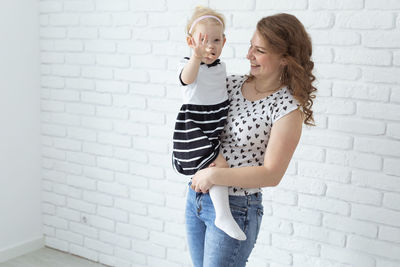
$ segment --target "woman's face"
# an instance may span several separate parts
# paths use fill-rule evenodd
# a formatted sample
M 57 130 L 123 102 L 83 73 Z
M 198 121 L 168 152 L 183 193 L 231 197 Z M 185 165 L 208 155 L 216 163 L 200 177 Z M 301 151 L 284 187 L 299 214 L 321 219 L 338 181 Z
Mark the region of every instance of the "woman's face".
M 260 34 L 256 31 L 253 36 L 250 42 L 250 46 L 248 51 L 247 58 L 250 62 L 251 66 L 250 74 L 251 74 L 257 78 L 263 78 L 261 79 L 270 78 L 275 78 L 279 79 L 281 72 L 282 63 L 283 61 L 281 56 L 270 51 L 268 43 L 262 38 Z

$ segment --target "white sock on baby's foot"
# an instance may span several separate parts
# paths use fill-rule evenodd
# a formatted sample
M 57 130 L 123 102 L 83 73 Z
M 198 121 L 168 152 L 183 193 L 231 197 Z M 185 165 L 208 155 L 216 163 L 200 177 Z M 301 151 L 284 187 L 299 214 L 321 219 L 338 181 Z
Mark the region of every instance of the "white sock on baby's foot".
M 211 199 L 213 203 L 215 210 L 216 217 L 215 221 L 215 225 L 220 229 L 233 238 L 240 240 L 246 240 L 246 236 L 244 232 L 240 228 L 233 217 L 230 210 L 229 201 L 228 187 L 214 185 L 209 191 Z

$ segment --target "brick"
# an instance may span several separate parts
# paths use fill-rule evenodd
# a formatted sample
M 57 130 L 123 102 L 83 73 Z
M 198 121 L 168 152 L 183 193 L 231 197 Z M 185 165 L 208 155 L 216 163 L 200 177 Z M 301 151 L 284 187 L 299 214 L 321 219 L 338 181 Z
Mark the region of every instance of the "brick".
M 165 258 L 166 254 L 166 248 L 163 247 L 155 244 L 147 240 L 146 241 L 142 241 L 138 240 L 139 241 L 133 242 L 133 249 L 138 252 L 142 253 L 146 255 L 154 256 L 162 258 Z
M 350 214 L 350 204 L 347 202 L 326 197 L 318 197 L 300 194 L 298 202 L 299 202 L 299 207 L 303 207 L 308 208 L 314 210 L 318 210 L 324 212 L 342 215 L 346 215 Z
M 77 255 L 96 262 L 98 261 L 98 252 L 95 251 L 84 247 L 73 244 L 70 244 L 69 247 L 70 248 L 69 252 L 72 254 Z
M 61 137 L 65 137 L 66 135 L 66 128 L 63 126 L 58 125 L 46 124 L 42 123 L 41 128 L 41 133 L 44 135 Z
M 345 201 L 365 204 L 374 205 L 380 205 L 382 202 L 382 193 L 375 190 L 360 188 L 356 187 L 352 187 L 348 185 L 336 185 L 332 184 L 328 186 L 327 192 L 327 196 L 340 199 Z
M 371 120 L 352 118 L 333 116 L 329 117 L 328 127 L 333 130 L 337 130 L 345 132 L 365 134 L 372 135 L 382 135 L 385 131 L 385 125 L 383 122 Z
M 98 136 L 98 141 L 99 143 L 112 145 L 124 147 L 131 147 L 131 137 L 126 135 L 111 133 L 99 133 Z M 118 110 L 114 109 L 109 109 L 111 110 L 103 110 L 106 111 L 110 115 L 108 116 L 113 116 L 122 118 L 125 113 L 122 109 Z M 103 112 L 104 115 L 106 113 L 104 112 Z
M 114 206 L 119 209 L 127 211 L 134 214 L 141 215 L 146 215 L 147 213 L 147 205 L 130 200 L 118 198 L 116 198 L 115 201 Z
M 325 259 L 329 259 L 341 262 L 350 264 L 350 266 L 376 267 L 375 266 L 375 262 L 373 257 L 371 256 L 360 253 L 346 247 L 347 248 L 341 248 L 325 245 L 324 244 L 321 248 L 321 258 Z
M 96 190 L 96 182 L 95 180 L 83 177 L 82 176 L 68 175 L 67 179 L 67 183 L 72 186 L 74 186 L 78 188 L 82 188 L 92 190 Z
M 396 123 L 388 123 L 387 128 L 387 135 L 393 138 L 400 139 L 400 124 Z
M 116 229 L 116 233 L 128 236 L 135 239 L 135 242 L 139 240 L 147 240 L 148 238 L 148 230 L 145 228 L 139 227 L 129 224 L 121 223 L 117 222 Z
M 332 95 L 336 97 L 343 97 L 347 98 L 367 100 L 374 101 L 389 101 L 390 87 L 385 85 L 379 85 L 377 84 L 371 85 L 359 83 L 352 83 L 334 82 L 332 90 Z
M 354 170 L 352 174 L 352 184 L 358 185 L 362 187 L 376 188 L 376 189 L 380 190 L 393 191 L 400 192 L 400 180 L 396 176 L 386 175 L 383 173 L 377 172 L 379 173 L 367 171 Z
M 67 152 L 67 161 L 71 162 L 88 166 L 95 166 L 96 162 L 95 156 L 80 152 Z
M 84 171 L 85 176 L 89 177 L 94 178 L 97 180 L 108 181 L 113 181 L 114 179 L 114 174 L 113 172 L 109 170 L 105 170 L 98 167 L 93 167 L 85 166 Z
M 357 104 L 357 113 L 362 116 L 364 117 L 377 119 L 400 120 L 400 105 L 391 104 L 371 103 L 367 103 L 361 102 Z
M 369 254 L 377 255 L 379 256 L 386 257 L 398 260 L 400 259 L 400 247 L 398 246 L 394 246 L 386 242 L 379 241 L 370 239 L 368 238 L 356 236 L 349 236 L 348 239 L 348 247 L 352 249 L 368 253 Z
M 374 30 L 381 29 L 389 29 L 394 27 L 394 21 L 393 14 L 388 12 L 376 11 L 369 11 L 361 12 L 358 11 L 354 12 L 340 12 L 336 17 L 335 23 L 341 28 L 348 29 Z
M 134 263 L 135 265 L 142 264 L 146 264 L 146 256 L 144 255 L 131 250 L 132 249 L 128 250 L 116 247 L 115 250 L 115 256 L 119 258 L 127 260 L 130 263 Z M 131 264 L 130 264 L 127 266 L 131 266 Z
M 400 212 L 396 211 L 388 210 L 381 207 L 376 207 L 364 205 L 354 204 L 352 208 L 352 217 L 359 219 L 377 223 L 381 223 L 393 226 L 399 227 L 400 223 Z
M 110 231 L 114 231 L 115 229 L 115 220 L 105 218 L 100 216 L 93 215 L 90 215 L 86 216 L 88 224 L 91 226 L 95 227 L 97 229 L 102 229 Z
M 313 145 L 321 147 L 326 147 L 342 149 L 347 149 L 352 148 L 353 140 L 354 139 L 350 136 L 341 134 L 322 132 L 323 131 L 315 131 L 315 130 L 308 132 L 304 132 L 301 138 L 300 142 L 303 144 Z
M 279 185 L 281 187 L 289 190 L 293 190 L 298 192 L 311 194 L 316 195 L 321 195 L 325 193 L 326 189 L 326 184 L 316 179 L 312 179 L 300 177 L 289 177 L 287 174 L 281 181 Z
M 97 0 L 96 3 L 96 9 L 99 11 L 112 11 L 110 12 L 117 11 L 125 11 L 129 9 L 129 0 L 116 0 L 111 3 L 110 1 L 104 0 Z
M 66 30 L 61 28 L 53 27 L 48 27 L 44 28 L 41 28 L 39 32 L 39 36 L 44 39 L 64 39 L 66 36 Z
M 369 153 L 361 153 L 350 151 L 349 152 L 345 151 L 328 151 L 327 156 L 327 160 L 326 158 L 327 163 L 342 165 L 363 169 L 370 170 L 382 170 L 382 160 L 380 156 L 372 155 Z
M 98 157 L 97 160 L 98 167 L 110 170 L 125 172 L 127 172 L 129 167 L 128 163 L 125 161 L 112 158 L 108 157 Z
M 390 193 L 384 193 L 383 206 L 387 208 L 396 210 L 400 210 L 400 194 Z
M 48 100 L 50 101 L 42 100 L 41 99 L 40 106 L 42 111 L 48 111 L 63 112 L 65 109 L 65 104 L 61 102 L 54 101 Z
M 382 10 L 386 10 L 384 9 L 391 10 L 400 9 L 400 4 L 398 1 L 394 0 L 366 0 L 365 3 L 365 8 L 370 9 L 372 9 L 377 10 L 375 9 Z
M 95 27 L 104 26 L 110 26 L 112 23 L 111 15 L 107 14 L 97 13 L 90 14 L 92 13 L 85 13 L 87 14 L 83 14 L 80 16 L 81 18 L 80 24 L 83 26 L 97 26 Z
M 111 95 L 109 94 L 103 93 L 85 92 L 81 92 L 81 101 L 85 103 L 95 104 L 106 105 L 111 105 L 112 101 Z
M 54 13 L 62 11 L 63 7 L 63 3 L 59 2 L 49 1 L 41 1 L 39 4 L 39 12 L 42 13 Z
M 43 63 L 53 63 L 57 64 L 60 63 L 64 63 L 64 54 L 60 53 L 48 52 L 43 52 L 41 53 L 40 54 L 40 62 Z M 47 77 L 43 76 L 41 78 L 42 86 L 43 84 L 43 79 Z M 61 78 L 55 77 L 52 78 L 59 79 Z M 46 78 L 50 78 L 52 77 L 48 77 Z
M 293 261 L 294 265 L 292 266 L 315 266 L 334 267 L 350 267 L 350 265 L 339 263 L 335 260 L 330 260 L 322 259 L 319 257 L 313 257 L 308 255 L 298 254 L 293 254 Z
M 84 191 L 83 194 L 83 200 L 87 201 L 94 204 L 98 204 L 104 206 L 112 206 L 113 204 L 113 197 L 107 194 L 100 193 L 98 192 L 88 191 Z
M 115 183 L 111 183 L 99 182 L 98 181 L 97 186 L 98 191 L 103 192 L 107 194 L 117 196 L 124 197 L 128 197 L 129 195 L 129 191 L 127 186 L 122 185 Z
M 292 235 L 296 238 L 300 238 L 319 242 L 326 243 L 342 247 L 346 246 L 345 245 L 346 236 L 344 234 L 340 233 L 330 230 L 325 229 L 322 227 L 311 226 L 302 224 L 294 223 L 294 235 Z
M 113 41 L 105 40 L 85 40 L 84 43 L 85 47 L 85 51 L 89 52 L 104 53 L 112 53 L 116 51 L 116 45 Z
M 148 157 L 146 153 L 140 152 L 133 150 L 130 148 L 114 148 L 114 156 L 117 158 L 126 160 L 133 161 L 141 163 L 147 163 L 148 161 Z
M 100 255 L 99 256 L 99 263 L 101 263 L 110 266 L 126 267 L 130 267 L 131 265 L 131 263 L 130 262 L 123 259 L 112 256 L 102 254 Z M 116 252 L 117 248 L 114 249 L 114 254 L 116 254 Z
M 354 148 L 359 151 L 371 153 L 384 155 L 391 156 L 395 156 L 399 157 L 400 155 L 400 143 L 397 141 L 387 140 L 381 138 L 377 139 L 367 138 L 355 138 Z
M 66 88 L 72 89 L 89 90 L 93 90 L 95 86 L 94 87 L 94 82 L 92 79 L 74 78 L 65 78 Z
M 82 77 L 89 78 L 108 79 L 112 79 L 113 73 L 113 72 L 111 68 L 103 67 L 99 67 L 95 66 L 97 67 L 83 67 L 82 70 Z
M 53 191 L 58 194 L 75 198 L 80 198 L 82 194 L 80 189 L 75 188 L 71 186 L 64 184 L 58 184 L 54 183 L 53 186 Z M 65 181 L 64 183 L 66 183 Z
M 67 229 L 68 227 L 68 221 L 64 219 L 59 218 L 55 216 L 49 215 L 43 215 L 43 222 L 45 225 L 52 226 L 58 229 Z
M 319 0 L 310 0 L 309 4 L 311 9 L 314 10 L 335 10 L 358 9 L 362 9 L 364 5 L 363 0 L 355 0 L 351 1 L 341 0 L 317 1 Z
M 118 80 L 134 82 L 144 82 L 144 83 L 149 81 L 149 75 L 147 71 L 143 70 L 133 70 L 125 69 L 127 70 L 117 69 L 114 74 L 115 75 L 115 79 Z
M 298 222 L 304 223 L 312 225 L 320 225 L 322 217 L 320 212 L 308 210 L 297 207 L 283 206 L 274 204 L 273 213 L 276 217 L 293 221 Z
M 63 3 L 64 9 L 64 11 L 83 12 L 92 11 L 94 11 L 95 7 L 94 2 L 88 1 L 83 1 L 79 0 L 77 1 L 68 1 Z
M 53 14 L 49 16 L 49 18 L 50 24 L 54 26 L 75 26 L 79 24 L 79 16 L 75 14 Z
M 132 200 L 150 204 L 154 204 L 155 203 L 158 205 L 164 205 L 165 201 L 165 197 L 163 194 L 157 193 L 144 189 L 131 189 L 130 191 L 131 195 L 130 197 Z
M 127 93 L 128 91 L 128 83 L 124 82 L 112 81 L 96 81 L 96 91 L 103 92 L 108 93 L 106 92 L 113 93 Z
M 332 13 L 318 12 L 311 13 L 309 12 L 296 12 L 296 11 L 292 13 L 300 20 L 307 30 L 310 29 L 328 29 L 332 28 L 335 22 L 335 17 Z
M 64 241 L 54 238 L 46 236 L 45 238 L 44 236 L 44 244 L 49 247 L 54 248 L 61 251 L 68 251 L 69 243 L 65 241 Z
M 56 232 L 56 237 L 62 240 L 63 240 L 80 245 L 84 244 L 83 243 L 83 236 L 75 233 L 69 232 L 71 231 L 66 231 L 57 229 Z
M 82 52 L 84 48 L 83 42 L 75 40 L 55 40 L 54 42 L 53 40 L 54 46 L 53 50 L 55 51 L 66 52 Z
M 165 0 L 155 0 L 151 2 L 143 2 L 139 0 L 130 0 L 130 8 L 131 10 L 136 12 L 139 11 L 165 11 L 166 9 L 166 4 Z
M 313 61 L 317 63 L 332 63 L 334 58 L 333 49 L 329 47 L 325 47 L 317 46 L 314 48 L 313 49 L 313 54 L 312 52 L 313 57 Z M 321 90 L 321 86 L 318 86 L 318 90 Z
M 303 253 L 309 255 L 318 256 L 320 250 L 319 245 L 315 242 L 307 240 L 299 239 L 294 236 L 287 237 L 276 234 L 272 234 L 272 244 L 274 247 L 290 251 L 295 252 Z
M 98 30 L 97 28 L 85 27 L 78 27 L 74 28 L 69 28 L 67 32 L 68 32 L 68 37 L 71 39 L 87 39 L 85 40 L 93 39 L 97 39 L 98 37 Z M 87 56 L 89 55 L 84 55 Z
M 389 159 L 384 159 L 384 164 L 383 169 L 385 174 L 400 176 L 400 159 L 398 158 L 387 158 Z
M 99 130 L 111 130 L 112 128 L 112 122 L 108 119 L 92 117 L 87 117 L 83 116 L 81 117 L 82 121 L 82 125 L 85 125 L 85 127 L 91 128 Z
M 319 63 L 314 67 L 317 71 L 316 76 L 325 79 L 332 79 L 347 80 L 351 81 L 358 80 L 361 76 L 361 70 L 359 67 L 352 65 L 351 66 L 347 65 L 329 64 Z
M 138 41 L 134 40 L 132 41 L 126 42 L 120 41 L 116 43 L 117 45 L 117 50 L 119 53 L 130 54 L 128 55 L 135 54 L 139 54 L 139 55 L 143 54 L 147 54 L 151 52 L 151 46 L 148 42 L 144 41 Z
M 99 236 L 100 241 L 111 244 L 112 245 L 128 249 L 131 247 L 131 239 L 129 238 L 123 237 L 116 234 L 104 231 L 100 231 Z
M 98 229 L 96 229 L 96 228 L 81 224 L 81 223 L 70 222 L 69 225 L 69 229 L 74 232 L 79 233 L 85 236 L 94 237 L 92 238 L 97 238 L 98 234 Z
M 352 218 L 334 215 L 325 214 L 323 220 L 323 226 L 329 229 L 333 229 L 341 232 L 355 234 L 372 238 L 377 238 L 378 228 L 376 224 L 367 222 L 360 221 Z
M 378 48 L 398 48 L 400 40 L 400 36 L 396 32 L 388 31 L 369 31 L 371 32 L 367 32 L 363 33 L 362 39 L 362 43 L 365 47 Z
M 313 178 L 317 178 L 322 180 L 339 181 L 337 182 L 348 183 L 350 180 L 351 171 L 349 168 L 326 164 L 301 161 L 298 164 L 298 171 L 300 176 Z
M 130 187 L 139 188 L 143 189 L 148 188 L 148 178 L 136 175 L 134 175 L 127 173 L 116 173 L 115 176 L 116 181 L 117 181 L 122 184 L 127 185 Z
M 76 199 L 68 198 L 67 203 L 68 203 L 67 205 L 69 208 L 93 214 L 94 213 L 96 212 L 96 205 L 80 200 Z
M 113 20 L 113 24 L 117 26 L 146 26 L 148 23 L 147 15 L 143 13 L 126 13 L 124 12 L 112 17 Z
M 73 103 L 69 103 L 67 104 L 66 105 L 66 110 L 68 113 L 82 115 L 94 115 L 95 113 L 95 108 L 93 105 L 87 104 Z
M 351 48 L 335 48 L 335 56 L 334 61 L 339 63 L 348 64 L 366 65 L 379 66 L 390 66 L 392 63 L 392 56 L 390 52 L 386 51 L 382 51 L 369 49 Z
M 80 117 L 77 115 L 73 115 L 65 113 L 60 113 L 62 114 L 57 113 L 53 113 L 51 117 L 53 122 L 65 125 L 72 126 L 76 126 L 80 125 Z
M 359 33 L 347 31 L 343 31 L 333 30 L 329 31 L 323 30 L 309 30 L 309 33 L 313 41 L 314 46 L 315 45 L 319 45 L 342 46 L 346 46 L 359 45 L 361 41 L 361 37 Z
M 385 226 L 380 226 L 379 229 L 379 233 L 378 238 L 381 240 L 389 241 L 390 242 L 394 242 L 398 243 L 398 242 L 400 239 L 400 229 L 398 228 L 391 227 Z
M 97 240 L 89 238 L 85 238 L 84 243 L 85 247 L 107 254 L 112 255 L 113 253 L 113 246 Z
M 286 10 L 303 10 L 307 9 L 308 5 L 307 1 L 306 0 L 296 1 L 294 2 L 289 0 L 279 1 L 266 1 L 256 0 L 256 10 Z M 239 8 L 237 9 L 241 10 L 243 9 Z

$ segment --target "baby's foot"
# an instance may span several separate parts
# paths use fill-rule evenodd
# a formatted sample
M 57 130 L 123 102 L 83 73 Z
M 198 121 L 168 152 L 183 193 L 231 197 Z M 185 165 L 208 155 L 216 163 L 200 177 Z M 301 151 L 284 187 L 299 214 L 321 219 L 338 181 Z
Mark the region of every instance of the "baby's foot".
M 225 217 L 215 219 L 215 225 L 231 237 L 242 241 L 247 239 L 245 238 L 247 238 L 245 234 L 240 228 L 232 216 L 223 216 Z

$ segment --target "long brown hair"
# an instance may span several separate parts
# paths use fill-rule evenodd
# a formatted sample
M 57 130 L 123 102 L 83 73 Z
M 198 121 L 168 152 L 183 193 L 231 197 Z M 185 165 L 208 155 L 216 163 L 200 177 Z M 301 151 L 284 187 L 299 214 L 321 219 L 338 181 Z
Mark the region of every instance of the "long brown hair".
M 287 86 L 297 101 L 300 103 L 302 111 L 305 115 L 304 120 L 304 124 L 314 126 L 315 124 L 311 108 L 315 97 L 314 93 L 317 89 L 311 84 L 315 81 L 315 77 L 312 73 L 315 63 L 311 60 L 312 50 L 311 38 L 307 33 L 302 23 L 294 16 L 289 14 L 282 13 L 266 17 L 260 20 L 257 25 L 257 31 L 267 42 L 272 52 L 279 54 L 285 59 L 287 63 L 283 68 L 281 76 L 281 83 Z

